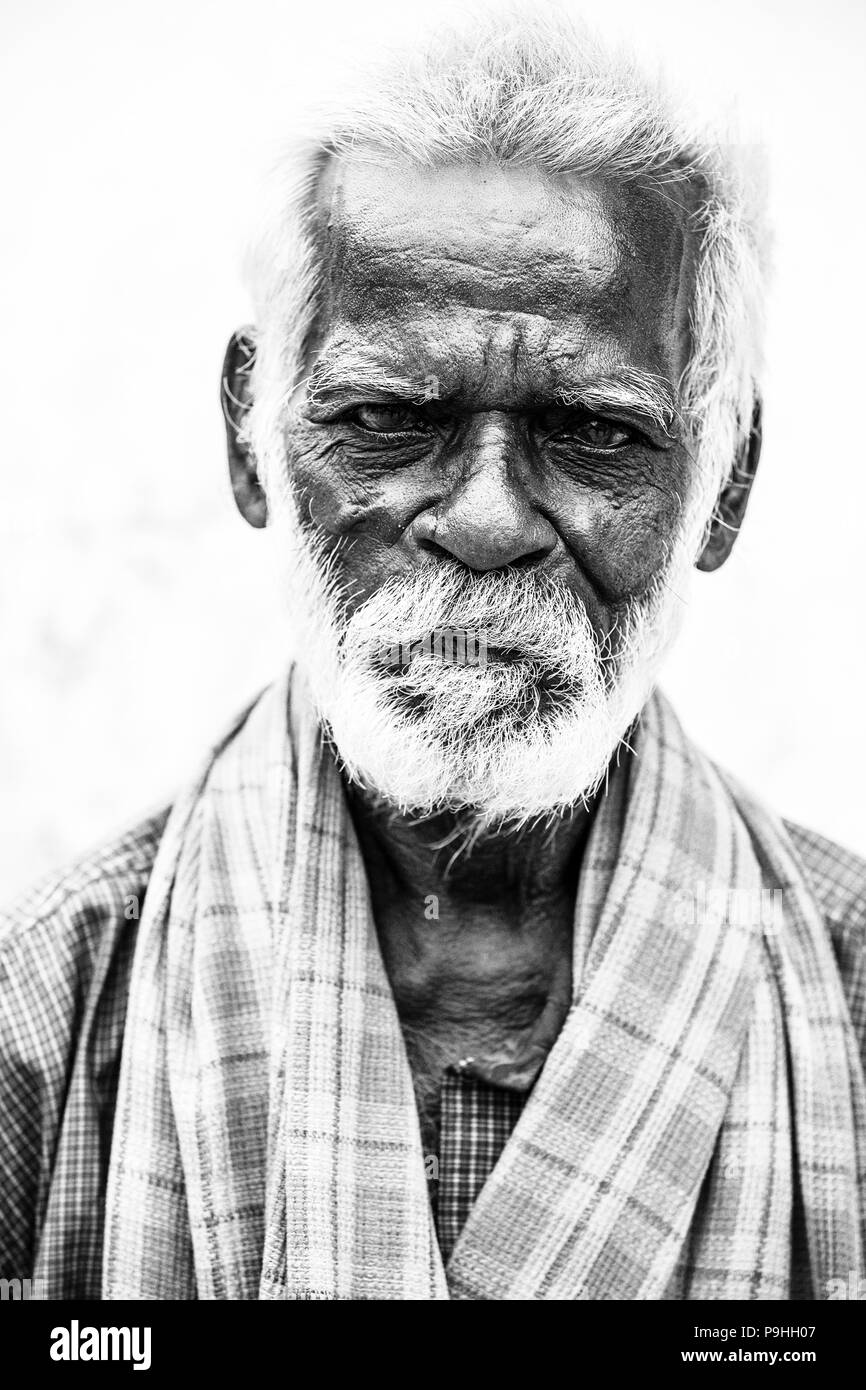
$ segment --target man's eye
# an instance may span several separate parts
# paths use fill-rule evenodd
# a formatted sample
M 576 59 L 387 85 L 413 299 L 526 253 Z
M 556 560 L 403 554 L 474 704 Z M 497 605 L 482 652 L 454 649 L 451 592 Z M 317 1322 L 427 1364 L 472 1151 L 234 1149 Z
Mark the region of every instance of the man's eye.
M 354 408 L 349 418 L 367 432 L 386 435 L 400 434 L 423 431 L 424 425 L 417 412 L 407 406 L 393 406 L 370 404 L 365 404 Z
M 571 425 L 568 432 L 574 439 L 591 449 L 607 451 L 622 448 L 633 440 L 634 436 L 631 431 L 616 424 L 602 419 L 590 418 Z

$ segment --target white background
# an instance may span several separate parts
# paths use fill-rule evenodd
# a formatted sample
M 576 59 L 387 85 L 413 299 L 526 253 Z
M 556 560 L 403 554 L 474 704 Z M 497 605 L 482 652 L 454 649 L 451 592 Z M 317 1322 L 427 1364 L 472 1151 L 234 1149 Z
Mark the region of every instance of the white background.
M 0 562 L 0 897 L 171 795 L 236 709 L 284 664 L 290 640 L 263 540 L 234 514 L 226 479 L 217 391 L 224 339 L 249 316 L 238 272 L 252 195 L 300 106 L 347 58 L 448 13 L 445 4 L 186 0 L 115 3 L 6 2 L 0 96 L 4 151 L 3 255 L 0 259 L 3 463 Z M 864 402 L 863 150 L 866 133 L 866 11 L 858 0 L 641 3 L 597 0 L 581 6 L 664 57 L 701 99 L 738 100 L 745 128 L 769 142 L 777 239 L 764 457 L 747 527 L 726 569 L 698 579 L 687 623 L 665 683 L 691 733 L 778 809 L 866 852 L 866 755 L 860 733 L 866 684 L 863 632 Z

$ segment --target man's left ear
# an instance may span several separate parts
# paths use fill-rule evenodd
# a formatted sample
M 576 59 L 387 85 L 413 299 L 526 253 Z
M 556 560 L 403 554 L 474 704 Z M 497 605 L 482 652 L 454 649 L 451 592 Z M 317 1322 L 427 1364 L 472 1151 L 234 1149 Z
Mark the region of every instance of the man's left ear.
M 265 527 L 267 520 L 267 505 L 265 495 L 259 481 L 254 457 L 242 434 L 245 418 L 252 404 L 251 371 L 255 353 L 255 347 L 250 330 L 242 329 L 232 334 L 224 358 L 221 385 L 221 403 L 226 426 L 227 448 L 232 490 L 237 507 L 248 523 L 255 527 Z
M 719 568 L 730 554 L 742 524 L 761 453 L 762 433 L 762 409 L 760 399 L 756 398 L 750 432 L 739 448 L 734 468 L 718 500 L 703 551 L 696 563 L 699 570 L 710 572 Z

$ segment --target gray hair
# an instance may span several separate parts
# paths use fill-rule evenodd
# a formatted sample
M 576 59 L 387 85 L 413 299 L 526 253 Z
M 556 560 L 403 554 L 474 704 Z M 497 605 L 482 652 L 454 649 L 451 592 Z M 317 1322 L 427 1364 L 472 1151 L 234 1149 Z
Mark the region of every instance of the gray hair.
M 641 73 L 631 57 L 605 47 L 579 23 L 559 12 L 517 11 L 484 15 L 462 30 L 438 34 L 410 52 L 390 56 L 341 107 L 322 113 L 317 131 L 296 144 L 278 168 L 273 210 L 247 262 L 256 318 L 252 406 L 244 432 L 256 455 L 264 488 L 275 497 L 285 481 L 273 475 L 283 457 L 291 400 L 301 380 L 305 348 L 316 313 L 319 269 L 314 237 L 317 190 L 328 160 L 357 151 L 393 155 L 430 168 L 487 161 L 638 182 L 686 207 L 698 246 L 691 317 L 692 352 L 678 389 L 680 409 L 701 475 L 695 482 L 700 505 L 711 508 L 735 461 L 738 445 L 749 432 L 760 377 L 766 250 L 761 177 L 749 148 L 724 146 L 689 120 L 664 84 Z

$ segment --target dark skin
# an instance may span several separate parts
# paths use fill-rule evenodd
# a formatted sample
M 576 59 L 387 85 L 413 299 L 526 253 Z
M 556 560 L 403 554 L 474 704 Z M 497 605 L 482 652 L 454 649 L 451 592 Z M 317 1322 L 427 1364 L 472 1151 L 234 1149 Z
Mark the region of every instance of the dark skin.
M 689 318 L 695 250 L 685 208 L 633 185 L 496 167 L 418 170 L 389 160 L 334 161 L 321 182 L 318 237 L 324 268 L 325 298 L 308 352 L 300 425 L 286 442 L 300 508 L 335 557 L 349 613 L 391 576 L 448 559 L 480 572 L 531 566 L 558 579 L 582 602 L 599 637 L 613 630 L 626 602 L 643 594 L 663 565 L 693 483 L 695 466 L 676 421 L 661 423 L 627 385 L 631 373 L 648 373 L 672 398 L 691 349 Z M 453 856 L 461 817 L 448 813 L 418 824 L 353 788 L 350 801 L 367 867 L 382 950 L 406 1036 L 422 1108 L 435 1121 L 435 1097 L 443 1067 L 468 1055 L 484 1063 L 521 1062 L 548 1044 L 569 1002 L 572 920 L 581 853 L 592 808 L 581 807 L 551 826 L 486 835 L 468 855 Z M 238 441 L 237 427 L 248 400 L 249 339 L 237 333 L 225 356 L 224 399 L 233 490 L 240 511 L 253 526 L 266 523 L 266 506 L 250 455 Z M 713 571 L 727 559 L 741 524 L 761 448 L 758 411 L 752 437 L 737 458 L 697 567 Z M 424 914 L 430 894 L 438 900 L 438 918 Z

